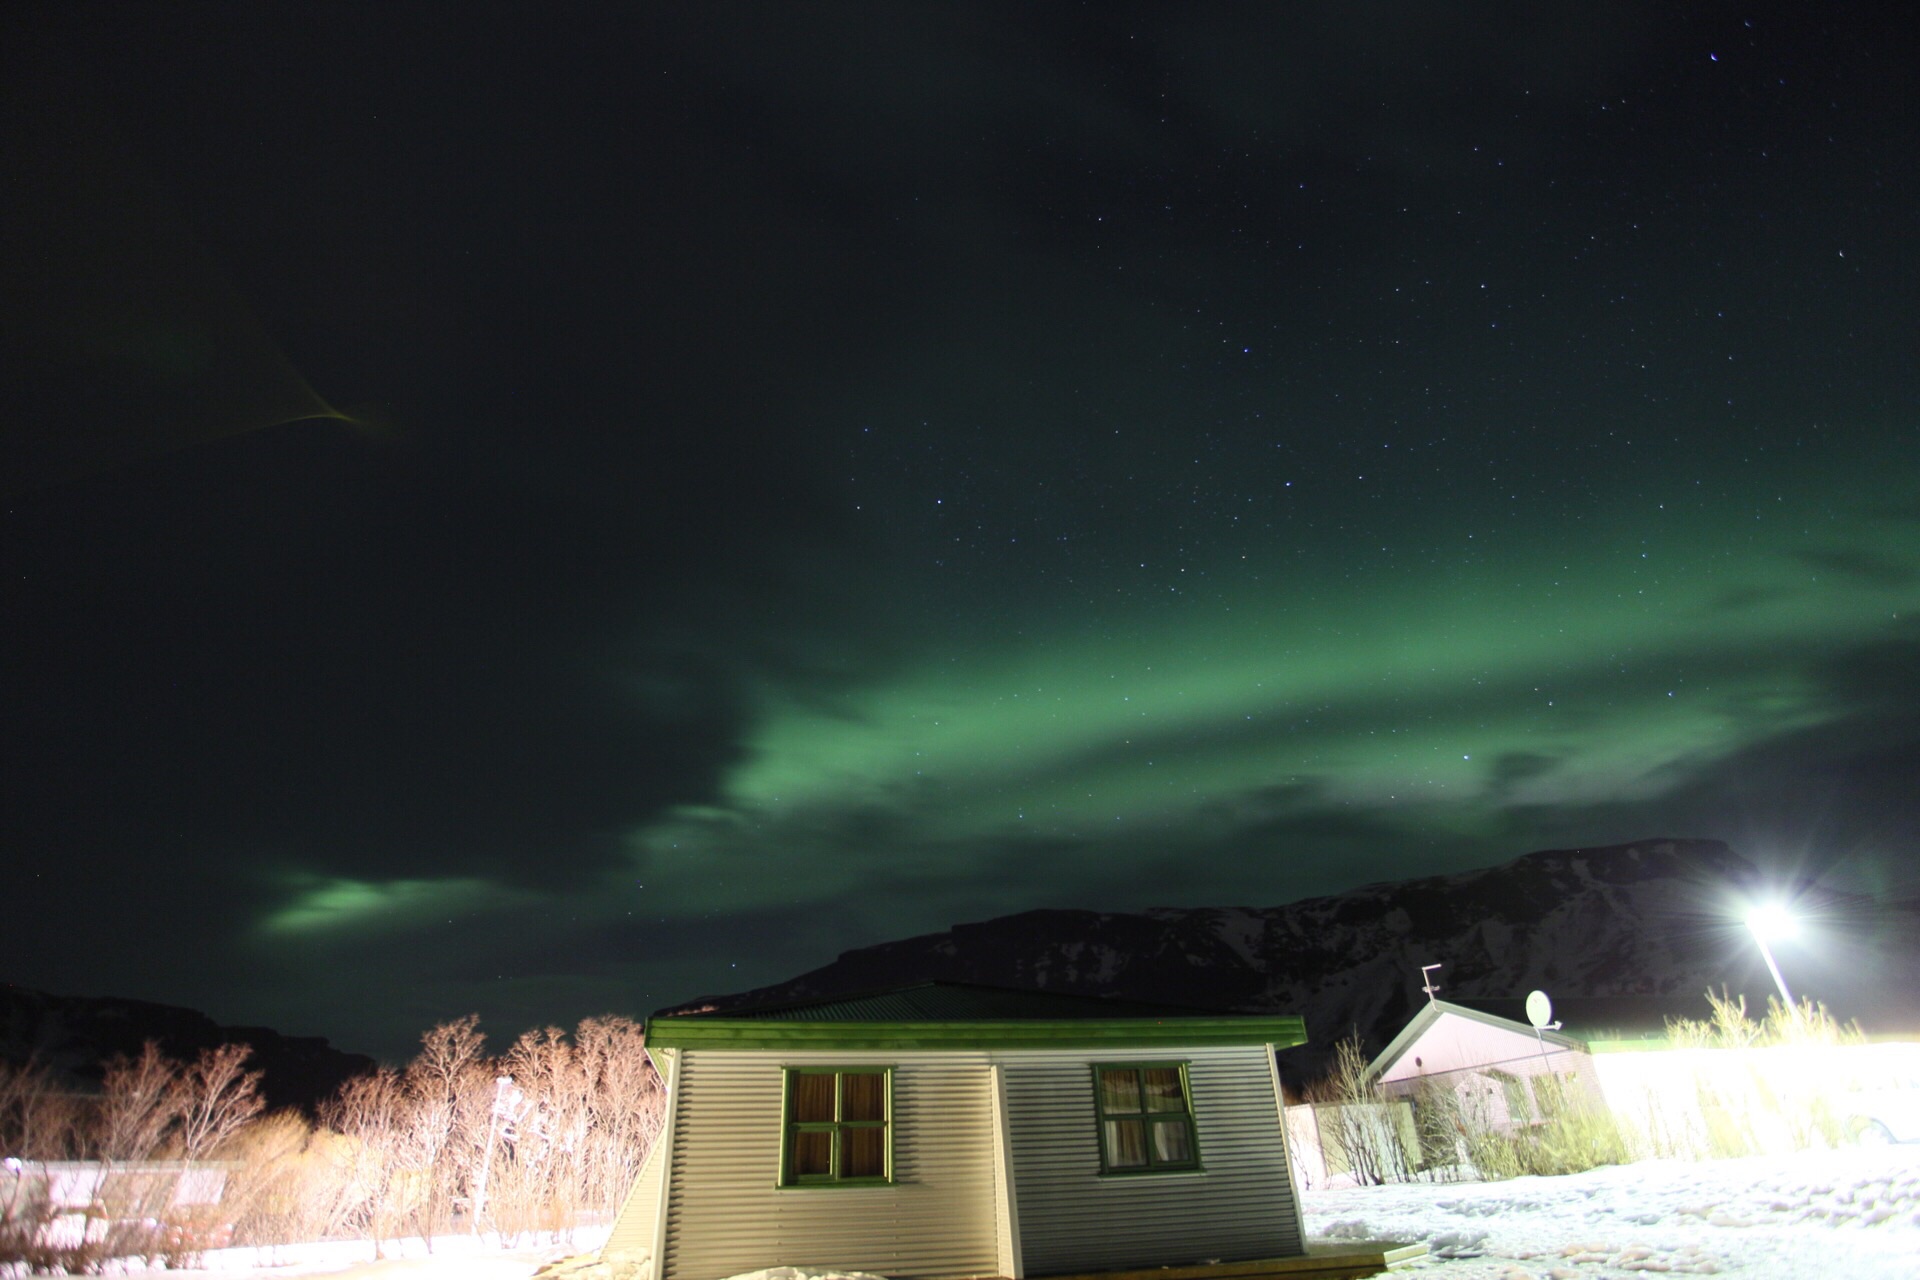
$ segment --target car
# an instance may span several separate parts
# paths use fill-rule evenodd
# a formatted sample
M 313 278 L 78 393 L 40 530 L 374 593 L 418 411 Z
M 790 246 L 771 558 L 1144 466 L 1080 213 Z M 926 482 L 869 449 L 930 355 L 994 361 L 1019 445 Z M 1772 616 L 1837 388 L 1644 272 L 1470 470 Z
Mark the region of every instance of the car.
M 1844 1131 L 1859 1145 L 1883 1145 L 1899 1142 L 1920 1142 L 1920 1078 L 1902 1080 L 1889 1087 L 1865 1090 L 1847 1095 Z

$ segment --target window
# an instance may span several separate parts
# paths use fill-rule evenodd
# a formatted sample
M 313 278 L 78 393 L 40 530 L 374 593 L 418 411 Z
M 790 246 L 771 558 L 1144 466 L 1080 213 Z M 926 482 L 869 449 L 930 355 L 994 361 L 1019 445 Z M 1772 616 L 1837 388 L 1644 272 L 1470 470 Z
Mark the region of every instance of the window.
M 891 1179 L 890 1104 L 890 1068 L 788 1068 L 785 1081 L 785 1115 L 781 1184 L 786 1186 L 885 1182 Z
M 1502 1087 L 1509 1121 L 1516 1125 L 1530 1124 L 1533 1119 L 1531 1103 L 1526 1083 L 1518 1077 L 1497 1069 L 1492 1069 L 1488 1072 Z
M 1099 1121 L 1103 1170 L 1110 1174 L 1198 1169 L 1199 1165 L 1185 1065 L 1180 1063 L 1099 1065 L 1094 1068 L 1096 1108 Z

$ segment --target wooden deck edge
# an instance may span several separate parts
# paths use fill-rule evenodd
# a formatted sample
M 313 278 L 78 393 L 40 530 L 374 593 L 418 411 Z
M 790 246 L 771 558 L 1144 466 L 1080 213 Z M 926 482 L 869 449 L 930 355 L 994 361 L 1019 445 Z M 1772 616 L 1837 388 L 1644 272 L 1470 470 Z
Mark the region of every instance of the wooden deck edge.
M 1312 1245 L 1305 1255 L 1237 1262 L 1051 1275 L 1033 1280 L 1269 1280 L 1355 1280 L 1404 1267 L 1429 1253 L 1426 1244 L 1383 1241 L 1344 1242 Z

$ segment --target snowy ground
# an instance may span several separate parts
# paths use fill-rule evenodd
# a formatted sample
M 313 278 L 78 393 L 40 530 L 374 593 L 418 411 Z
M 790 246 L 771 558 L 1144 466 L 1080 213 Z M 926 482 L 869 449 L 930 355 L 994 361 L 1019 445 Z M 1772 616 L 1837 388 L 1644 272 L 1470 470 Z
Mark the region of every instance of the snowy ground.
M 1920 1143 L 1911 1145 L 1714 1162 L 1651 1162 L 1556 1178 L 1528 1178 L 1489 1184 L 1410 1185 L 1308 1192 L 1304 1200 L 1309 1232 L 1317 1240 L 1385 1239 L 1428 1243 L 1432 1256 L 1394 1274 L 1429 1280 L 1645 1280 L 1646 1273 L 1715 1274 L 1747 1280 L 1920 1280 Z M 502 1250 L 464 1237 L 437 1241 L 431 1255 L 417 1239 L 376 1262 L 366 1242 L 218 1252 L 208 1255 L 201 1271 L 134 1271 L 121 1274 L 146 1277 L 331 1277 L 358 1280 L 525 1280 L 547 1262 L 592 1248 L 599 1240 L 582 1231 L 567 1243 Z
M 608 1231 L 606 1227 L 573 1232 L 569 1240 L 534 1244 L 519 1243 L 507 1245 L 466 1236 L 438 1237 L 429 1246 L 420 1238 L 384 1242 L 376 1259 L 373 1245 L 367 1241 L 331 1242 L 259 1248 L 235 1248 L 207 1252 L 198 1269 L 149 1269 L 108 1270 L 105 1275 L 150 1280 L 187 1280 L 197 1277 L 231 1280 L 274 1277 L 289 1280 L 457 1280 L 525 1280 L 548 1263 L 599 1248 Z
M 1748 1280 L 1915 1280 L 1920 1277 L 1920 1144 L 1711 1162 L 1656 1161 L 1554 1178 L 1525 1178 L 1495 1183 L 1393 1186 L 1308 1192 L 1304 1200 L 1310 1234 L 1318 1240 L 1369 1238 L 1428 1243 L 1431 1257 L 1405 1270 L 1428 1280 L 1589 1280 L 1660 1273 L 1717 1274 Z

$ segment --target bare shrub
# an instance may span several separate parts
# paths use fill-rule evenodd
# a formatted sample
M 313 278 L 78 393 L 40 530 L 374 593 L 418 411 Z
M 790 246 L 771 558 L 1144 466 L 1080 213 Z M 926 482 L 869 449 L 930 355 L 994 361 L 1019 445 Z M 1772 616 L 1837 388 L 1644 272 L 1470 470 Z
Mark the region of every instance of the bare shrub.
M 239 1130 L 220 1152 L 233 1166 L 223 1199 L 223 1215 L 232 1225 L 235 1244 L 265 1245 L 336 1238 L 358 1225 L 356 1213 L 362 1206 L 354 1180 L 354 1140 L 309 1122 L 297 1112 L 282 1111 L 260 1116 Z
M 1368 1061 L 1357 1034 L 1338 1042 L 1328 1074 L 1305 1091 L 1313 1105 L 1328 1177 L 1350 1176 L 1358 1186 L 1410 1180 L 1420 1163 L 1420 1144 L 1410 1105 L 1406 1100 L 1385 1097 L 1367 1073 Z
M 1768 1069 L 1768 1056 L 1751 1050 L 1809 1051 L 1865 1044 L 1865 1037 L 1856 1023 L 1840 1023 L 1823 1004 L 1805 999 L 1789 1006 L 1769 997 L 1765 1014 L 1756 1020 L 1748 1013 L 1745 998 L 1723 991 L 1706 993 L 1712 1011 L 1709 1019 L 1669 1021 L 1668 1042 L 1680 1049 L 1733 1051 L 1724 1065 L 1694 1071 L 1694 1094 L 1701 1121 L 1702 1156 L 1729 1157 L 1754 1154 L 1784 1141 L 1791 1150 L 1839 1146 L 1847 1139 L 1831 1092 L 1840 1083 L 1815 1073 L 1781 1079 Z

